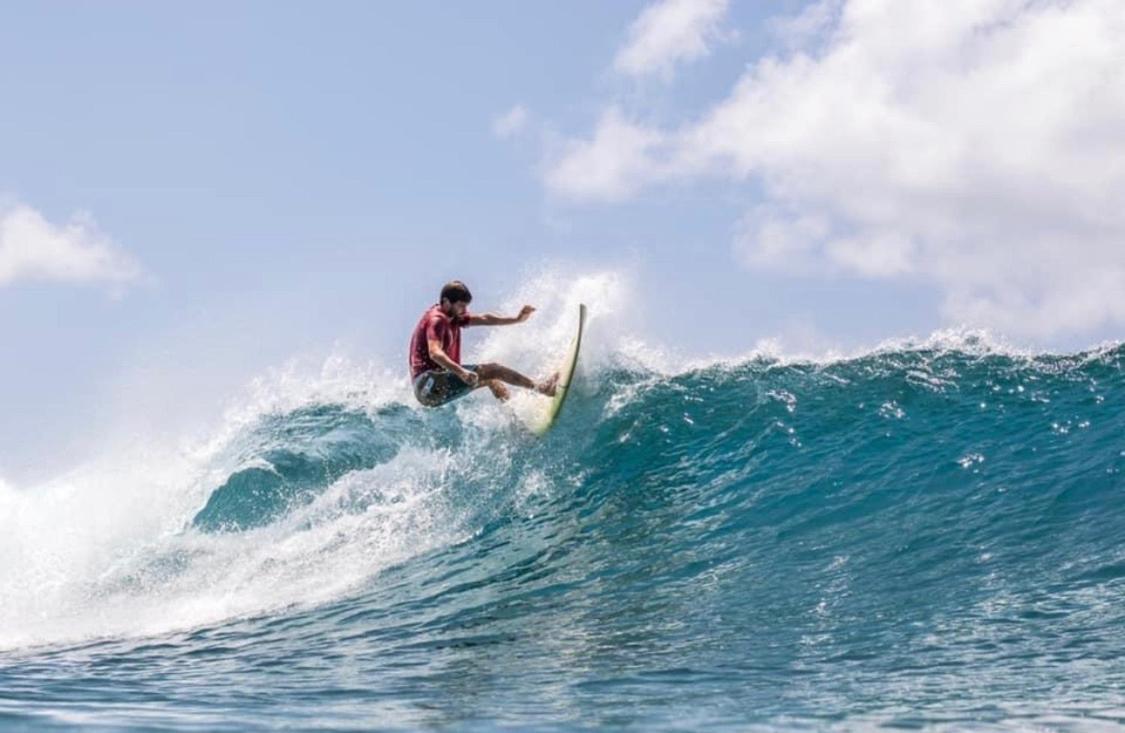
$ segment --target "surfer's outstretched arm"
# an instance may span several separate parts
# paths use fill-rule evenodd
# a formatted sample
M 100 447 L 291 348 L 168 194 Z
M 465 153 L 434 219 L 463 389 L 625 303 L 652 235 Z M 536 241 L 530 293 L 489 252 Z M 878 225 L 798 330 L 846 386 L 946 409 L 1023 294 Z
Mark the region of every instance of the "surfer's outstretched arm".
M 468 325 L 473 326 L 493 326 L 517 324 L 526 321 L 530 316 L 536 310 L 533 306 L 525 305 L 517 316 L 511 317 L 506 317 L 493 314 L 471 315 L 468 319 Z

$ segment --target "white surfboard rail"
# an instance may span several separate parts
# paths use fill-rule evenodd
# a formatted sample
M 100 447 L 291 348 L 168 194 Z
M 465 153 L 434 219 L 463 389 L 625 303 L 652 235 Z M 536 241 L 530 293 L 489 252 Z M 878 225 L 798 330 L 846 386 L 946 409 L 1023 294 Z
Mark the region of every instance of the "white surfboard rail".
M 559 372 L 559 380 L 557 384 L 556 391 L 540 420 L 530 427 L 535 434 L 541 436 L 547 433 L 555 423 L 565 401 L 575 373 L 587 315 L 587 309 L 585 304 L 579 304 L 579 319 L 577 332 L 571 343 L 562 367 Z

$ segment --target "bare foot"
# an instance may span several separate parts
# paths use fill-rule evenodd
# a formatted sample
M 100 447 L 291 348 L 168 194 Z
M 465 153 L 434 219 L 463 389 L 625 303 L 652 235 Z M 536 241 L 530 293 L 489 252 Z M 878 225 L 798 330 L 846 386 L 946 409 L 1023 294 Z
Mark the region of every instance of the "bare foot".
M 510 393 L 506 386 L 497 380 L 490 380 L 487 385 L 495 398 L 502 402 L 506 402 L 510 397 Z
M 554 396 L 556 393 L 556 389 L 560 376 L 558 372 L 556 372 L 550 377 L 537 385 L 535 390 L 542 394 L 548 396 Z

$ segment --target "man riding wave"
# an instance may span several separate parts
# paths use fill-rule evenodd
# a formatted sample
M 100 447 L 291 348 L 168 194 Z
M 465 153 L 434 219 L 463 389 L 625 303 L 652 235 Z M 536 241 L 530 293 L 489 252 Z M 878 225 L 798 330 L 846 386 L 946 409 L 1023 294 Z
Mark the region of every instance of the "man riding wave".
M 472 298 L 469 288 L 459 281 L 453 281 L 443 286 L 439 301 L 424 313 L 414 330 L 409 347 L 409 362 L 415 397 L 426 407 L 436 407 L 461 397 L 480 387 L 487 387 L 498 400 L 505 401 L 511 396 L 505 384 L 534 390 L 544 395 L 554 396 L 559 377 L 558 373 L 539 383 L 511 369 L 496 363 L 460 364 L 461 329 L 470 326 L 494 326 L 524 323 L 536 309 L 526 304 L 515 317 L 503 317 L 491 314 L 476 316 L 467 311 Z

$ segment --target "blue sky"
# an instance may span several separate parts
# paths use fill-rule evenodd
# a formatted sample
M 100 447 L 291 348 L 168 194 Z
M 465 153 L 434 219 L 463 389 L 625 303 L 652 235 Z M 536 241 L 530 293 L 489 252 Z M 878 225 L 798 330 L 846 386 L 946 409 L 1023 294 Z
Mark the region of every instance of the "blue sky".
M 691 354 L 740 354 L 769 338 L 797 349 L 850 348 L 960 325 L 988 328 L 1019 343 L 1070 349 L 1120 336 L 1125 317 L 1121 150 L 1125 113 L 1120 5 L 1096 1 L 1028 5 L 998 0 L 941 5 L 873 0 L 759 3 L 664 0 L 654 2 L 488 3 L 8 3 L 0 27 L 0 325 L 6 358 L 0 363 L 0 476 L 27 474 L 80 455 L 136 383 L 177 391 L 204 413 L 250 377 L 295 355 L 324 354 L 337 347 L 393 366 L 401 361 L 411 325 L 445 279 L 468 280 L 484 310 L 510 298 L 530 272 L 625 272 L 643 299 L 643 339 Z

